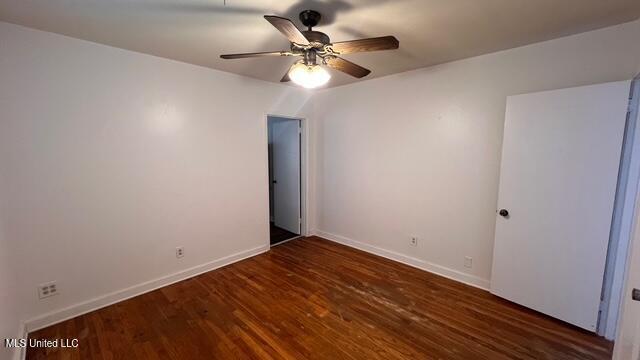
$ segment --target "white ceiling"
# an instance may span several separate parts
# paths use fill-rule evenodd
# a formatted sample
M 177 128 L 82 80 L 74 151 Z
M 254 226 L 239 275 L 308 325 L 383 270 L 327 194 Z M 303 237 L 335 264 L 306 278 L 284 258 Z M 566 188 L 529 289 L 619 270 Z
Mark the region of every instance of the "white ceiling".
M 0 20 L 100 43 L 275 82 L 279 80 L 293 60 L 289 58 L 274 58 L 223 60 L 218 55 L 227 53 L 288 50 L 288 41 L 263 18 L 264 13 L 288 17 L 301 27 L 297 15 L 303 9 L 320 10 L 324 18 L 317 30 L 327 33 L 333 41 L 388 35 L 395 35 L 400 41 L 400 50 L 345 55 L 346 58 L 372 70 L 372 74 L 364 79 L 373 78 L 541 41 L 633 20 L 640 17 L 640 1 L 636 0 L 306 0 L 226 0 L 226 7 L 221 0 L 0 0 Z M 356 81 L 346 75 L 332 71 L 330 87 Z

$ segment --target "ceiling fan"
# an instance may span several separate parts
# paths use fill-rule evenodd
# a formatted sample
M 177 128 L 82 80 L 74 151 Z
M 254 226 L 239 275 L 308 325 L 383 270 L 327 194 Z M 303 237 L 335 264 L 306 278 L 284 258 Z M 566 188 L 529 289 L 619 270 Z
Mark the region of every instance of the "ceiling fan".
M 322 14 L 313 10 L 305 10 L 298 15 L 302 23 L 306 26 L 308 30 L 300 31 L 290 19 L 268 15 L 263 16 L 291 42 L 289 51 L 280 51 L 221 55 L 222 59 L 233 59 L 272 56 L 290 56 L 303 57 L 293 64 L 281 80 L 281 82 L 291 81 L 307 88 L 314 88 L 326 84 L 330 78 L 330 74 L 319 65 L 324 65 L 357 78 L 362 78 L 368 75 L 371 71 L 338 56 L 339 55 L 360 52 L 397 49 L 400 42 L 393 36 L 388 36 L 331 43 L 330 38 L 324 33 L 312 30 L 319 22 Z

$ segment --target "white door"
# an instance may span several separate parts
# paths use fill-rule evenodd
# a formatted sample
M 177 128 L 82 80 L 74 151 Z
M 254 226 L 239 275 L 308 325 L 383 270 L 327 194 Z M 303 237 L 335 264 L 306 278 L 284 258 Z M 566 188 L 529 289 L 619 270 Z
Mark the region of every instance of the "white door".
M 300 235 L 300 216 L 301 212 L 300 175 L 300 120 L 278 119 L 274 119 L 270 124 L 272 140 L 273 184 L 274 218 L 274 222 L 276 226 Z
M 630 83 L 626 81 L 508 97 L 505 122 L 498 209 L 508 210 L 508 214 L 497 214 L 491 292 L 499 296 L 591 331 L 596 330 L 607 250 L 627 108 Z

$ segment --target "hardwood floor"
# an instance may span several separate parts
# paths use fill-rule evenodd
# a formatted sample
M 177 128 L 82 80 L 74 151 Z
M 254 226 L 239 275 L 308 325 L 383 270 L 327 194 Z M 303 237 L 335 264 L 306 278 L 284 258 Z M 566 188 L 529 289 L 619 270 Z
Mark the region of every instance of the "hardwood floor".
M 76 349 L 28 349 L 27 359 L 443 359 L 610 359 L 612 344 L 601 338 L 498 298 L 484 291 L 366 253 L 314 237 L 294 240 L 274 248 L 269 252 L 90 313 L 33 333 L 30 338 L 79 338 L 80 346 Z
M 294 238 L 299 236 L 299 235 L 282 228 L 278 227 L 272 222 L 270 224 L 270 244 L 275 245 L 287 240 Z

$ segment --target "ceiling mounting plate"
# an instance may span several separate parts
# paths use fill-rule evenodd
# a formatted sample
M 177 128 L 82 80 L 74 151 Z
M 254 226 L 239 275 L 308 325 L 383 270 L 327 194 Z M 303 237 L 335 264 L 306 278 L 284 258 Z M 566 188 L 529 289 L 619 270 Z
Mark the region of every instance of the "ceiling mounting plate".
M 319 12 L 312 10 L 305 10 L 300 13 L 299 16 L 300 19 L 303 24 L 310 29 L 311 28 L 317 26 L 321 18 L 321 14 Z

